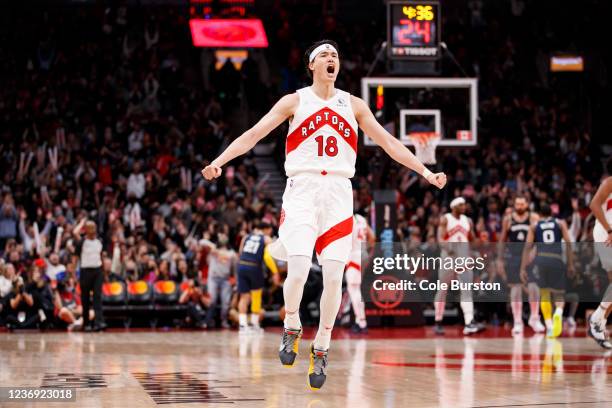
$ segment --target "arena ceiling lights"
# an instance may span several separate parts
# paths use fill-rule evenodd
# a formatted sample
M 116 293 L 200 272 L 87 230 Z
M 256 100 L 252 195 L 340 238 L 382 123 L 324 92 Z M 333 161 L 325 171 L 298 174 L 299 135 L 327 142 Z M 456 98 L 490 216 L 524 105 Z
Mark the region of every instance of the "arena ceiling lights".
M 228 48 L 268 48 L 268 41 L 261 19 L 190 19 L 190 26 L 193 45 L 197 47 Z

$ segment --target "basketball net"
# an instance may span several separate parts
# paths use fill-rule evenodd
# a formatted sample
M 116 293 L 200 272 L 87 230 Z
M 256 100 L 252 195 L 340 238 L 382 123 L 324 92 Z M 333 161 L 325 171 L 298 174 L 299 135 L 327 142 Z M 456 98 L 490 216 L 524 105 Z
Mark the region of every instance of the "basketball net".
M 440 135 L 433 132 L 414 132 L 407 135 L 415 147 L 416 156 L 423 164 L 436 164 L 436 159 L 435 154 L 436 148 L 440 140 Z

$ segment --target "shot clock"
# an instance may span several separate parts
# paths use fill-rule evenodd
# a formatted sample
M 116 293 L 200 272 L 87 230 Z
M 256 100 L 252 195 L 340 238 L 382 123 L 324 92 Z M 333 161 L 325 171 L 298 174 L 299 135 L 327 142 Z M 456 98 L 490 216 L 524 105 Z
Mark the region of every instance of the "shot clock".
M 388 16 L 388 54 L 391 59 L 437 59 L 440 54 L 439 46 L 441 34 L 440 2 L 436 1 L 400 1 L 393 0 L 387 2 Z

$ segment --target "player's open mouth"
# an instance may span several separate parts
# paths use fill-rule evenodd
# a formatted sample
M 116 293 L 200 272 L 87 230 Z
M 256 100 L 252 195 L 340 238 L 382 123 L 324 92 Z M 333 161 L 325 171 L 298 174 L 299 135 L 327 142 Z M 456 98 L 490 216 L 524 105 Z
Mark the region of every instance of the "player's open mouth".
M 335 66 L 333 65 L 328 65 L 327 68 L 327 73 L 332 74 L 333 74 L 335 70 Z

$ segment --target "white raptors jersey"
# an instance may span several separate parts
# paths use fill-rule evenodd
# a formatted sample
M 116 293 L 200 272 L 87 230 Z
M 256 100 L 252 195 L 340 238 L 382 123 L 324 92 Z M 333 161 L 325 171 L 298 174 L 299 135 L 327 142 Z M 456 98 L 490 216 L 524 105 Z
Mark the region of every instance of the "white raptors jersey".
M 469 221 L 468 217 L 463 214 L 460 215 L 459 219 L 455 218 L 451 213 L 447 213 L 443 215 L 447 221 L 447 230 L 446 234 L 443 238 L 445 242 L 469 242 L 469 234 L 471 229 L 471 225 Z
M 361 249 L 361 244 L 367 237 L 368 225 L 366 219 L 362 216 L 356 213 L 354 216 L 352 236 L 352 252 L 359 252 Z
M 605 242 L 608 236 L 607 232 L 603 226 L 599 221 L 596 221 L 595 226 L 593 232 L 594 242 Z M 606 200 L 603 204 L 602 209 L 605 215 L 607 223 L 612 227 L 612 194 L 609 194 Z
M 324 100 L 318 97 L 310 86 L 297 91 L 299 98 L 299 105 L 290 123 L 286 144 L 286 152 L 285 169 L 287 177 L 291 177 L 299 173 L 331 174 L 349 178 L 354 177 L 357 146 L 357 123 L 352 108 L 349 93 L 336 89 L 336 94 L 328 100 Z

